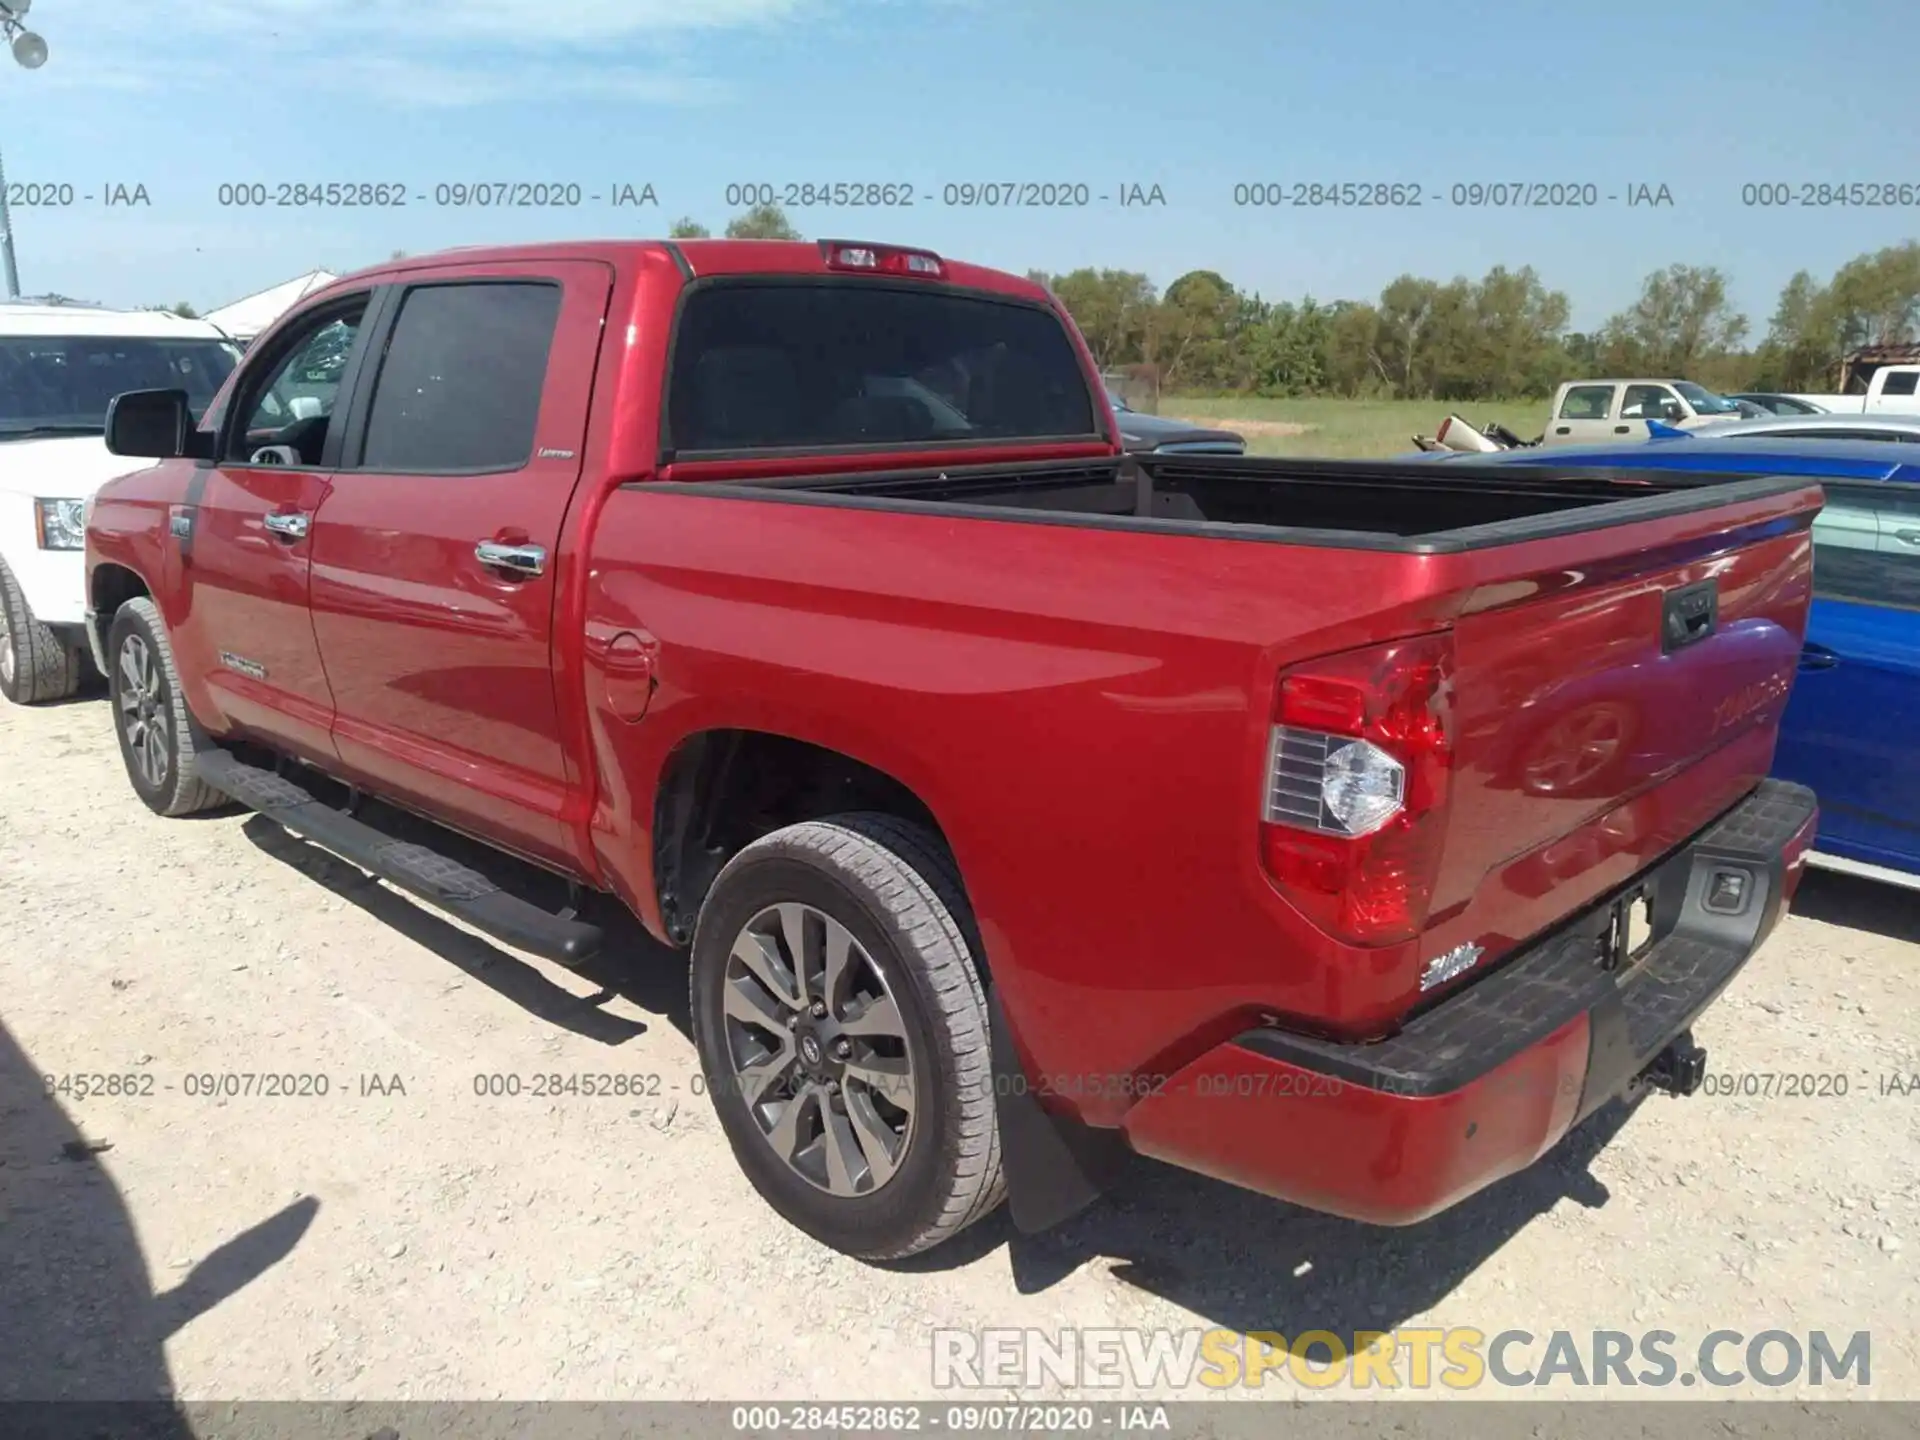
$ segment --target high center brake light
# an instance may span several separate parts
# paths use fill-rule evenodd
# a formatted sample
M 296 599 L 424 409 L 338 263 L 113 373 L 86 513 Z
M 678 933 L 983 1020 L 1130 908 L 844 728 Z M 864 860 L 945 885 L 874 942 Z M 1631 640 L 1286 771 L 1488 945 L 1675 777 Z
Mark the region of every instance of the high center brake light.
M 944 262 L 931 252 L 865 243 L 829 240 L 820 242 L 827 267 L 832 270 L 909 276 L 936 280 L 944 278 Z
M 1262 815 L 1262 851 L 1265 868 L 1288 899 L 1319 927 L 1355 945 L 1384 945 L 1412 938 L 1423 930 L 1434 893 L 1445 830 L 1453 759 L 1451 702 L 1453 653 L 1451 635 L 1440 633 L 1315 660 L 1283 674 L 1277 690 Z

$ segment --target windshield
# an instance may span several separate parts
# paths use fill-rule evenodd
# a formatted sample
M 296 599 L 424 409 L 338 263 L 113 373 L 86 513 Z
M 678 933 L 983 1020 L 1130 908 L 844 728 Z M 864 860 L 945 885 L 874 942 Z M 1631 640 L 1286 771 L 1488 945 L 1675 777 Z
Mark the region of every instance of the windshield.
M 119 393 L 146 389 L 184 389 L 196 417 L 205 408 L 235 366 L 239 351 L 219 340 L 146 337 L 0 336 L 0 437 L 41 432 L 102 433 L 108 404 Z
M 1697 414 L 1721 414 L 1735 416 L 1742 414 L 1741 406 L 1735 401 L 1713 393 L 1696 384 L 1681 381 L 1674 383 L 1673 388 L 1687 400 Z
M 1090 388 L 1067 330 L 1055 314 L 1045 308 L 940 290 L 847 282 L 761 282 L 706 285 L 688 295 L 674 342 L 669 407 L 672 446 L 683 454 L 791 448 L 829 449 L 938 440 L 968 442 L 1099 437 Z

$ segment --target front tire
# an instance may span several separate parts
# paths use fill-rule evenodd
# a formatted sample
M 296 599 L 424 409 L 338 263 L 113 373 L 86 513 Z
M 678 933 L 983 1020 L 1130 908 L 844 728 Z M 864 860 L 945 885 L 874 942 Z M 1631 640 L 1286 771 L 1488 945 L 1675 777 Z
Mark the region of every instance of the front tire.
M 0 693 L 15 704 L 32 705 L 70 698 L 79 691 L 83 673 L 78 652 L 35 618 L 13 573 L 0 560 Z
M 195 777 L 194 764 L 197 753 L 195 729 L 186 706 L 164 622 L 152 600 L 142 598 L 129 601 L 114 616 L 107 644 L 109 667 L 108 681 L 116 731 L 129 779 L 142 801 L 159 816 L 179 817 L 225 805 L 225 797 Z
M 722 869 L 700 911 L 691 964 L 693 1030 L 707 1086 L 738 1163 L 765 1200 L 790 1223 L 840 1252 L 872 1262 L 902 1258 L 939 1245 L 993 1210 L 1005 1198 L 984 990 L 968 938 L 973 928 L 952 862 L 936 836 L 886 815 L 852 814 L 788 826 L 747 846 Z

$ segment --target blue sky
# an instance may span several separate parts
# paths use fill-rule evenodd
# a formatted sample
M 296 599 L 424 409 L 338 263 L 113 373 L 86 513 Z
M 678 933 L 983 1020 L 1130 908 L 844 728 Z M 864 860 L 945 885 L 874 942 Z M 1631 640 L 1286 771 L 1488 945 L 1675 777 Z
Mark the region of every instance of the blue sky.
M 1912 1 L 1706 0 L 1642 12 L 1472 0 L 1291 0 L 334 0 L 35 0 L 29 22 L 52 47 L 44 69 L 0 68 L 0 151 L 13 187 L 69 184 L 93 203 L 13 207 L 22 288 L 120 304 L 191 302 L 205 309 L 317 266 L 340 269 L 455 244 L 658 232 L 682 213 L 722 226 L 729 182 L 908 182 L 922 197 L 910 211 L 790 211 L 803 233 L 906 241 L 1011 270 L 1092 265 L 1144 270 L 1160 284 L 1203 266 L 1270 297 L 1369 298 L 1402 271 L 1443 277 L 1529 263 L 1573 299 L 1575 324 L 1590 325 L 1632 299 L 1646 271 L 1674 261 L 1721 265 L 1759 332 L 1783 282 L 1801 266 L 1824 278 L 1852 255 L 1920 234 L 1920 210 L 1756 209 L 1741 205 L 1743 183 L 1889 181 L 1920 188 L 1920 150 L 1900 98 L 1912 90 Z M 1637 183 L 1670 186 L 1672 207 L 1520 212 L 1436 205 L 1454 182 L 1593 182 L 1604 196 Z M 465 181 L 555 181 L 605 195 L 614 184 L 653 185 L 660 208 L 461 209 L 432 204 L 435 185 Z M 1236 208 L 1234 184 L 1252 181 L 1399 181 L 1423 184 L 1430 198 L 1417 211 Z M 998 180 L 1085 183 L 1095 195 L 1158 184 L 1165 206 L 1043 210 L 943 206 L 944 185 Z M 397 182 L 420 199 L 387 211 L 223 209 L 221 183 Z M 150 205 L 106 208 L 97 197 L 110 185 L 146 186 Z

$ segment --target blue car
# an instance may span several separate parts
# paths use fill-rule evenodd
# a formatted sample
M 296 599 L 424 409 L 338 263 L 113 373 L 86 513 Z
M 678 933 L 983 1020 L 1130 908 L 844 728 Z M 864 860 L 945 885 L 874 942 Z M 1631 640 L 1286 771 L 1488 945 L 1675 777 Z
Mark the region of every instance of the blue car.
M 1798 475 L 1821 482 L 1828 502 L 1815 523 L 1815 594 L 1798 676 L 1781 728 L 1774 774 L 1814 787 L 1821 804 L 1819 850 L 1810 863 L 1920 889 L 1920 445 L 1877 440 L 1725 439 L 1710 443 L 1678 439 L 1467 454 L 1438 453 L 1406 458 L 1424 463 L 1467 461 L 1509 465 L 1606 469 L 1629 479 L 1634 470 L 1691 470 L 1707 473 Z

